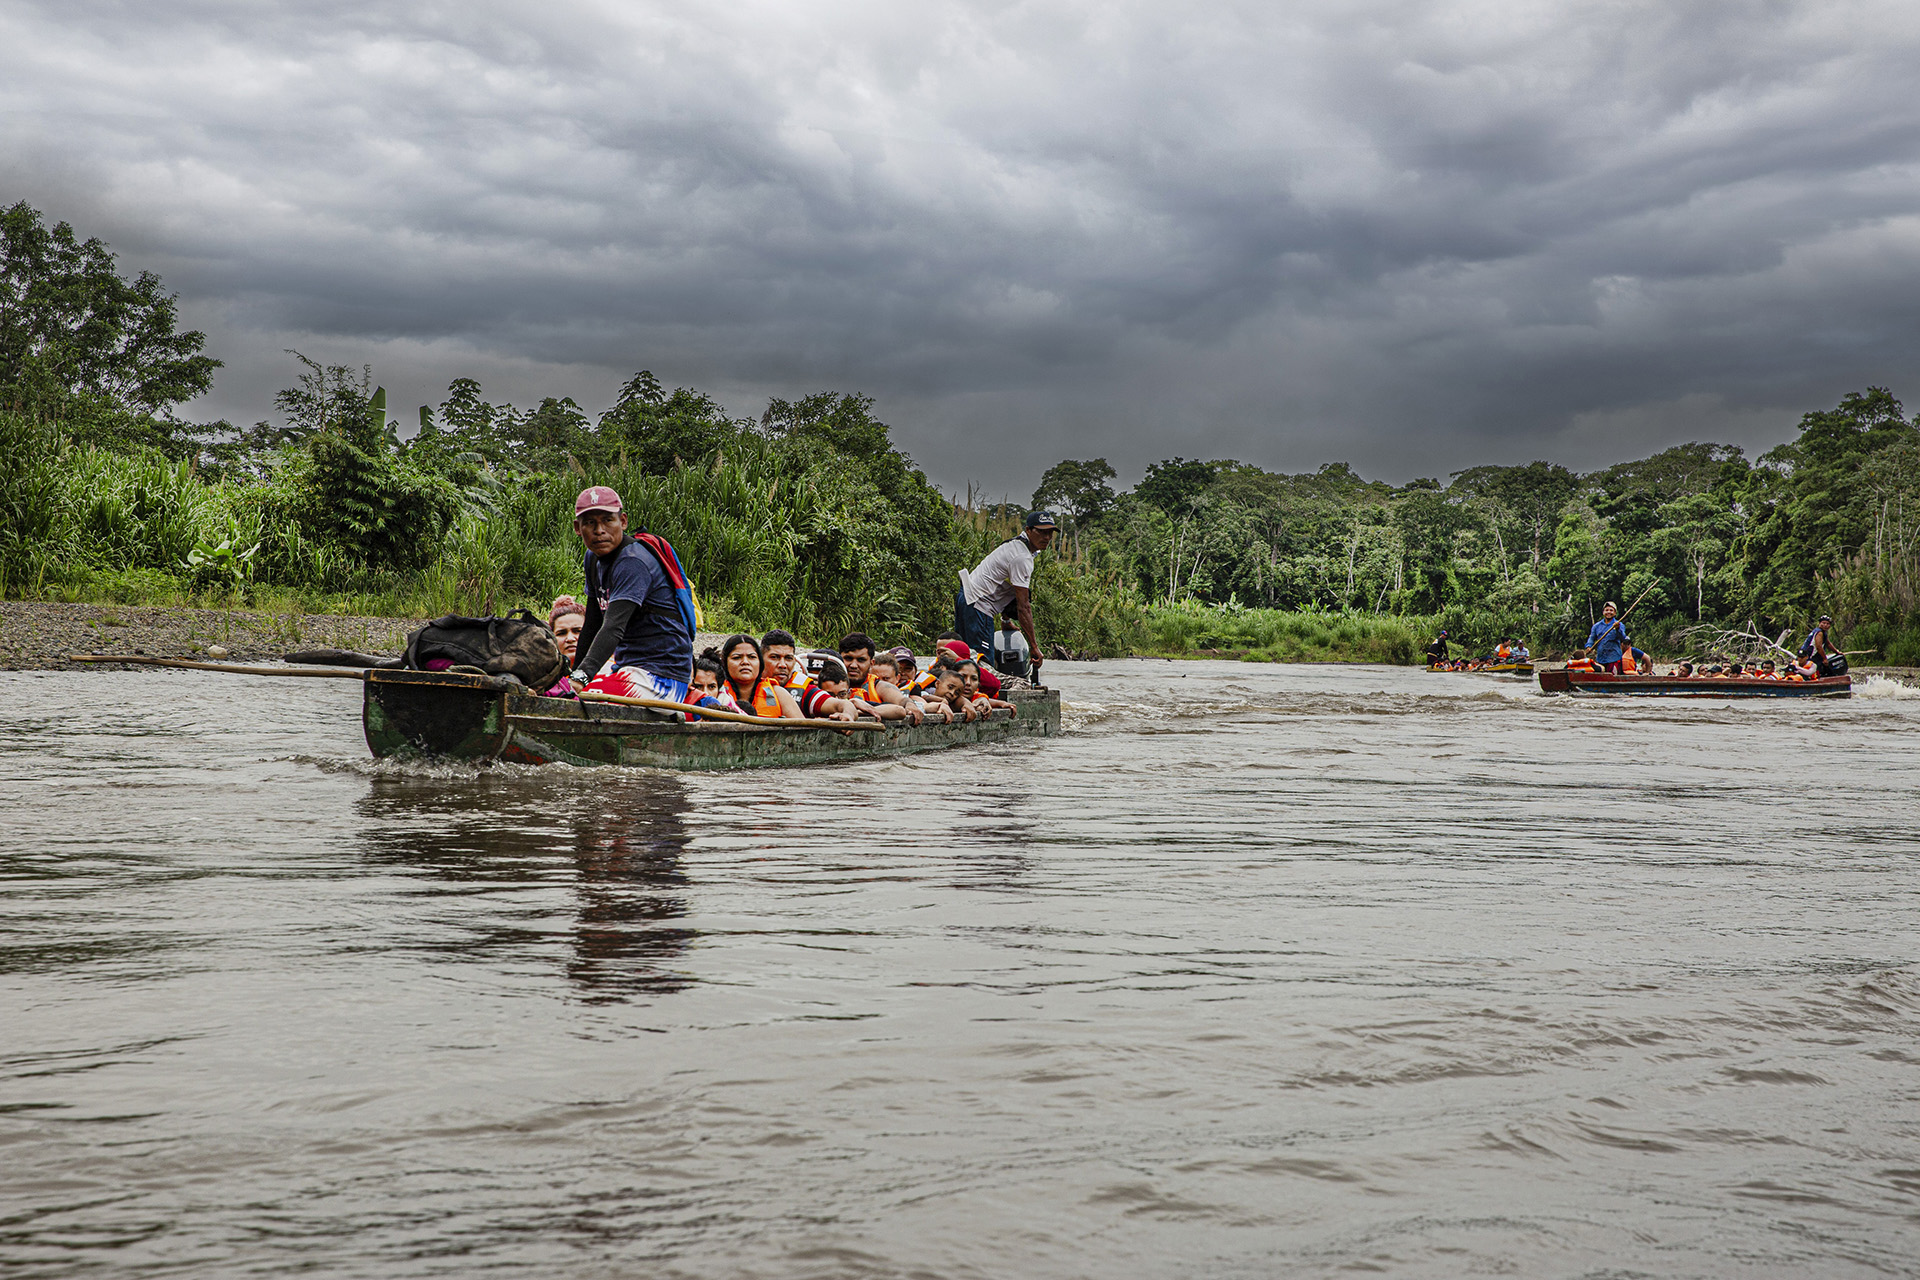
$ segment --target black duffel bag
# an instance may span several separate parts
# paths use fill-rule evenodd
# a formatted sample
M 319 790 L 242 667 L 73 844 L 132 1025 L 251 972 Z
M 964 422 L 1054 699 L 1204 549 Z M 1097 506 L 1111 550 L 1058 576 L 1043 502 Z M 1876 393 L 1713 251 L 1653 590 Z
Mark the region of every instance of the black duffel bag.
M 430 622 L 410 634 L 402 663 L 405 668 L 425 671 L 427 662 L 437 659 L 449 660 L 455 669 L 475 670 L 492 676 L 509 677 L 534 690 L 546 690 L 567 673 L 567 665 L 554 633 L 530 612 L 520 608 L 503 617 L 474 618 L 449 615 Z

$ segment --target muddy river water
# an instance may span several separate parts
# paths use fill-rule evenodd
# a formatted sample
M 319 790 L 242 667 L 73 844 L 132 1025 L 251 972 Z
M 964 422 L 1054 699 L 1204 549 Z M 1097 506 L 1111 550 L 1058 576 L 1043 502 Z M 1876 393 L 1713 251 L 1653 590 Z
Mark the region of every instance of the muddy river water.
M 357 685 L 190 674 L 0 674 L 0 1275 L 1098 1277 L 1915 1275 L 1920 1249 L 1920 693 L 1874 680 L 1853 700 L 1764 706 L 1549 700 L 1522 683 L 1385 668 L 1126 662 L 1049 667 L 1070 708 L 1061 739 L 862 765 L 728 775 L 374 765 L 359 736 Z

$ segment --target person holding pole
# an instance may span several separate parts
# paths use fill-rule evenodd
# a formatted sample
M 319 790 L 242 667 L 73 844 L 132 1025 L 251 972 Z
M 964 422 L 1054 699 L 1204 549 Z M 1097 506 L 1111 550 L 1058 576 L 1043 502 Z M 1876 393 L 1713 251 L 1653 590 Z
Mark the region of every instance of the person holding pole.
M 1604 606 L 1601 619 L 1594 623 L 1583 647 L 1591 652 L 1596 670 L 1618 674 L 1622 673 L 1624 656 L 1630 646 L 1623 619 L 1617 616 L 1617 605 L 1609 600 Z
M 1000 545 L 966 576 L 964 588 L 955 597 L 955 632 L 970 649 L 989 655 L 993 650 L 994 620 L 1011 606 L 1029 650 L 1032 682 L 1038 686 L 1043 659 L 1033 624 L 1030 592 L 1035 556 L 1046 549 L 1058 529 L 1052 513 L 1037 510 L 1026 515 L 1024 531 Z

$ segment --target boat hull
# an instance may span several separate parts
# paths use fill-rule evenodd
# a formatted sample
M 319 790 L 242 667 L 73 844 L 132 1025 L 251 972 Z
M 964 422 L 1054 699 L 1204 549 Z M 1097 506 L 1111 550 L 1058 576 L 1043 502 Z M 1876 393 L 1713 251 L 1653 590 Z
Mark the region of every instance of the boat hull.
M 1850 677 L 1843 675 L 1808 681 L 1796 681 L 1734 678 L 1619 675 L 1603 672 L 1570 672 L 1563 669 L 1542 670 L 1537 674 L 1543 692 L 1581 695 L 1730 698 L 1850 697 Z
M 662 712 L 616 704 L 546 698 L 490 676 L 375 670 L 368 673 L 363 704 L 363 725 L 369 749 L 377 758 L 430 757 L 529 764 L 622 765 L 687 770 L 716 770 L 824 763 L 908 754 L 951 747 L 1052 736 L 1060 731 L 1060 701 L 1057 691 L 1017 691 L 1011 699 L 1019 709 L 970 724 L 889 727 L 883 731 L 777 728 L 714 722 L 683 723 Z

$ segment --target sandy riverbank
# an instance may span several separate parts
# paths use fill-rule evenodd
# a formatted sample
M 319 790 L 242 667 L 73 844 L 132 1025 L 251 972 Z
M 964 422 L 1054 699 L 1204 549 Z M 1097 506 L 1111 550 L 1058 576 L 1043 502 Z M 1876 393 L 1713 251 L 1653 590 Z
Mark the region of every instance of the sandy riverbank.
M 270 661 L 297 649 L 337 648 L 377 654 L 400 654 L 409 633 L 423 623 L 418 619 L 360 616 L 264 613 L 259 611 L 10 601 L 0 601 L 0 670 L 68 668 L 67 655 L 77 653 L 118 653 L 206 659 L 210 646 L 225 648 L 225 661 Z M 718 643 L 725 637 L 701 635 L 697 647 Z
M 292 649 L 328 647 L 397 654 L 404 648 L 406 636 L 420 621 L 401 618 L 266 613 L 257 611 L 8 601 L 0 603 L 0 668 L 15 670 L 65 667 L 67 654 L 99 652 L 206 658 L 210 646 L 224 647 L 230 660 L 253 661 L 277 658 Z

